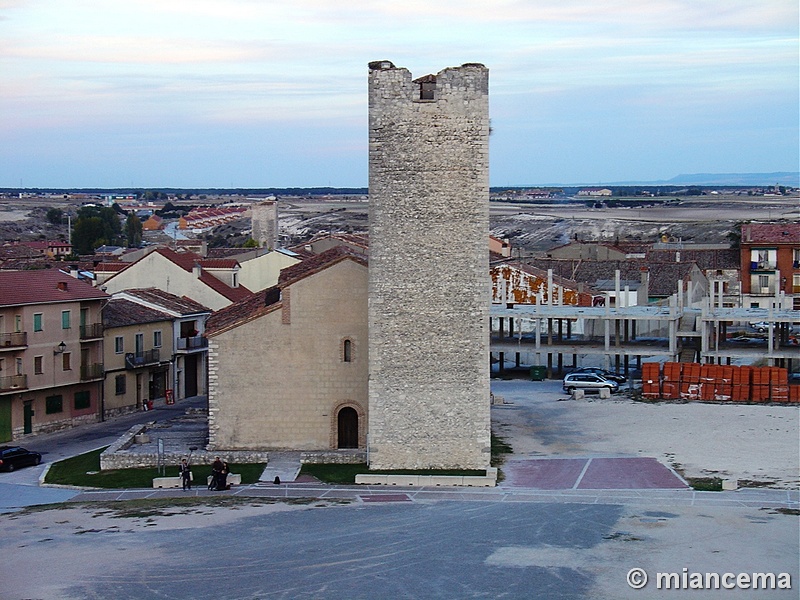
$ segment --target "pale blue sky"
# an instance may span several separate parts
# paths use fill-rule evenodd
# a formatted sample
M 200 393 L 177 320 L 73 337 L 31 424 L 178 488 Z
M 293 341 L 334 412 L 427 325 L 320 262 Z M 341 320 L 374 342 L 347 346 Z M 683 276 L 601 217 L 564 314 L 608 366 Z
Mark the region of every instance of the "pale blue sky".
M 367 62 L 384 58 L 410 70 L 415 77 L 467 62 L 481 62 L 490 69 L 491 185 L 663 180 L 681 173 L 798 171 L 798 0 L 429 0 L 332 2 L 328 0 L 0 0 L 0 187 L 208 187 L 367 186 Z

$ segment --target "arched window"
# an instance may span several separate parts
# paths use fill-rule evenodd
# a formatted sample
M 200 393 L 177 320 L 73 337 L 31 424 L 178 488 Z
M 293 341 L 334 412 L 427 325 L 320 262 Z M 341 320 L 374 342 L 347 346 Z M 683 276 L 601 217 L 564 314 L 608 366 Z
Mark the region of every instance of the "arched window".
M 352 362 L 352 341 L 346 338 L 343 342 L 343 362 Z

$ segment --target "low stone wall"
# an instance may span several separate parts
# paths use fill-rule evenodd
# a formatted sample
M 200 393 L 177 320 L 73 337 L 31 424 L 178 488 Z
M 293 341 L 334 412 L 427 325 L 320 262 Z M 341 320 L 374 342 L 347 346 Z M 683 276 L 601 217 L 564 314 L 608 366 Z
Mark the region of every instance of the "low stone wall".
M 154 422 L 132 426 L 128 431 L 102 453 L 100 457 L 100 470 L 154 467 L 159 465 L 159 459 L 157 451 L 144 451 L 137 448 L 136 440 L 138 436 L 147 436 L 148 428 L 152 427 Z M 177 467 L 183 458 L 189 458 L 192 465 L 211 465 L 217 456 L 229 463 L 245 464 L 258 463 L 268 463 L 270 453 L 263 451 L 225 451 L 209 452 L 205 450 L 199 450 L 188 454 L 184 452 L 165 452 L 163 456 L 163 465 L 168 468 Z
M 134 405 L 127 406 L 104 410 L 104 418 L 106 420 L 122 416 L 141 411 L 142 410 Z
M 25 433 L 24 426 L 16 427 L 12 429 L 12 440 L 22 440 L 28 437 L 37 435 L 54 433 L 88 424 L 99 422 L 98 414 L 94 413 L 59 420 L 40 423 L 33 423 L 32 431 L 28 434 Z
M 347 451 L 307 451 L 301 453 L 301 464 L 358 464 L 367 462 L 366 450 L 349 450 Z
M 355 484 L 376 485 L 392 485 L 414 487 L 458 486 L 471 487 L 496 487 L 497 473 L 497 468 L 488 468 L 485 476 L 454 476 L 432 475 L 404 475 L 382 474 L 358 474 L 355 478 Z

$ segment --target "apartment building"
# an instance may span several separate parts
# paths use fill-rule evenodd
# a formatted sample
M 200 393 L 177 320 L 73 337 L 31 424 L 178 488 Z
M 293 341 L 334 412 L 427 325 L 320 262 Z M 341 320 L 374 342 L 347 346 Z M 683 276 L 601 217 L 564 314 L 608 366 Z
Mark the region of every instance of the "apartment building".
M 143 361 L 154 368 L 148 381 L 147 395 L 149 400 L 170 396 L 177 400 L 207 393 L 208 340 L 204 337 L 206 322 L 212 313 L 211 309 L 188 298 L 174 295 L 155 288 L 125 290 L 114 294 L 114 298 L 126 300 L 145 308 L 162 313 L 171 320 L 167 328 L 153 329 L 144 322 L 140 323 L 137 334 L 141 336 L 138 342 L 134 339 L 133 355 L 134 366 Z M 147 357 L 147 351 L 159 353 L 158 365 L 154 356 Z
M 171 379 L 170 375 L 173 353 L 173 317 L 161 311 L 121 298 L 112 298 L 103 309 L 103 319 L 105 338 L 105 354 L 104 363 L 106 372 L 104 401 L 104 416 L 109 417 L 143 409 L 156 399 L 166 398 Z
M 742 305 L 748 308 L 800 310 L 800 223 L 772 224 L 742 224 L 740 245 L 741 261 Z
M 0 271 L 0 397 L 0 442 L 16 439 L 32 434 L 52 431 L 98 420 L 102 413 L 103 361 L 103 332 L 100 309 L 109 296 L 104 292 L 55 269 L 26 271 Z

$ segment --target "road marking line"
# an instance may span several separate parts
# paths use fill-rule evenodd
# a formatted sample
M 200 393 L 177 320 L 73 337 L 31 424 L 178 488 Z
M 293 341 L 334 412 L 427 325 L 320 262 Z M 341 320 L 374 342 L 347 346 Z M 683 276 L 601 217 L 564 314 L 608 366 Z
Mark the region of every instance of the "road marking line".
M 579 485 L 581 481 L 588 469 L 590 464 L 593 459 L 589 458 L 586 462 L 574 485 L 573 485 L 572 489 L 577 490 Z

